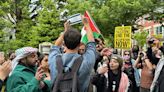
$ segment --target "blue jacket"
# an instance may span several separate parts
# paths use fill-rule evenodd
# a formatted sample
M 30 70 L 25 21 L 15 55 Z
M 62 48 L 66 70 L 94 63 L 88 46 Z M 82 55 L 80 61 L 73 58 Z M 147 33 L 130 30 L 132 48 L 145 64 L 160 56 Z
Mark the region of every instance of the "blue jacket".
M 86 52 L 81 56 L 83 56 L 83 60 L 79 70 L 78 73 L 78 74 L 80 81 L 79 81 L 82 88 L 81 87 L 82 91 L 80 92 L 87 92 L 90 80 L 90 78 L 91 70 L 93 69 L 95 62 L 95 56 L 96 50 L 95 43 L 93 42 L 89 42 L 86 46 Z M 57 73 L 56 62 L 56 56 L 61 55 L 62 55 L 63 66 L 64 66 L 66 71 L 71 67 L 74 62 L 75 59 L 80 56 L 79 54 L 75 53 L 62 53 L 59 46 L 53 46 L 50 52 L 49 56 L 49 60 L 48 61 L 50 70 L 51 78 L 52 83 L 56 77 Z
M 139 88 L 140 84 L 140 77 L 139 70 L 138 69 L 134 67 L 134 75 L 137 87 L 138 86 Z M 134 66 L 135 60 L 133 58 L 131 61 L 133 66 Z

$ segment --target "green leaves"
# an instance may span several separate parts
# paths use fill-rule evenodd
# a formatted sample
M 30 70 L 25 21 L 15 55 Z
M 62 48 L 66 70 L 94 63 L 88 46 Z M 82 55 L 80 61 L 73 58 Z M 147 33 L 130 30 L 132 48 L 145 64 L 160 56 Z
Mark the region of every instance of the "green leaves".
M 164 4 L 163 2 L 159 2 L 156 0 L 54 0 L 40 0 L 32 4 L 38 5 L 37 6 L 35 10 L 37 14 L 32 19 L 29 15 L 35 11 L 29 12 L 29 10 L 30 0 L 1 0 L 0 3 L 0 49 L 3 50 L 16 49 L 21 47 L 28 46 L 38 47 L 39 43 L 45 42 L 46 41 L 51 42 L 58 38 L 59 33 L 64 30 L 63 26 L 64 22 L 60 20 L 60 13 L 64 11 L 64 10 L 68 10 L 68 13 L 64 16 L 68 16 L 74 14 L 79 13 L 83 14 L 86 10 L 88 10 L 95 21 L 101 32 L 104 36 L 105 38 L 110 39 L 106 42 L 112 45 L 113 43 L 113 38 L 114 30 L 116 26 L 126 25 L 131 26 L 136 25 L 135 23 L 138 18 L 145 14 L 149 14 L 150 16 L 150 20 L 154 19 L 158 21 L 158 22 L 162 22 L 163 15 L 163 11 L 161 12 L 157 11 L 159 7 L 160 8 L 163 8 Z M 11 29 L 15 29 L 16 31 L 16 39 L 14 40 L 5 41 L 4 38 L 5 39 L 4 35 L 8 35 L 7 33 L 2 31 L 6 28 Z M 145 37 L 146 36 L 137 33 L 135 37 L 137 39 L 144 39 Z M 83 25 L 79 24 L 72 27 L 77 27 L 80 31 Z M 15 23 L 10 19 L 12 18 L 16 21 Z M 139 42 L 142 46 L 144 41 L 143 42 Z M 63 5 L 60 1 L 64 1 Z M 109 38 L 109 34 L 111 34 L 110 36 Z M 10 17 L 8 15 L 9 13 Z
M 35 10 L 37 12 L 37 16 L 35 18 L 31 19 L 29 15 L 30 15 L 29 8 L 30 10 L 29 6 L 30 2 L 26 0 L 21 0 L 21 1 L 16 3 L 16 0 L 14 1 L 12 5 L 11 4 L 9 1 L 11 0 L 7 1 L 5 1 L 0 3 L 0 5 L 2 5 L 3 10 L 0 10 L 0 15 L 2 15 L 1 19 L 2 18 L 8 14 L 11 14 L 13 18 L 16 18 L 16 24 L 14 24 L 7 18 L 5 21 L 4 19 L 0 20 L 0 24 L 2 24 L 0 27 L 1 31 L 2 30 L 5 28 L 13 28 L 16 29 L 16 39 L 14 40 L 5 41 L 5 34 L 1 32 L 2 36 L 1 34 L 0 41 L 1 41 L 0 45 L 0 49 L 4 51 L 6 51 L 12 49 L 14 50 L 21 47 L 28 46 L 38 47 L 40 42 L 41 43 L 46 41 L 50 42 L 54 41 L 58 36 L 61 31 L 65 29 L 63 29 L 63 23 L 62 25 L 59 19 L 59 12 L 56 8 L 56 3 L 55 3 L 51 0 L 41 0 L 38 2 L 36 2 L 39 7 Z M 9 8 L 9 10 L 14 11 L 14 12 L 11 12 L 7 10 L 4 9 Z M 8 5 L 13 6 L 11 7 L 7 7 Z M 19 12 L 15 12 L 16 10 Z M 14 26 L 12 27 L 12 25 L 16 25 Z M 6 21 L 7 19 L 7 23 Z
M 146 40 L 148 35 L 148 32 L 146 31 L 140 31 L 142 32 L 138 32 L 133 35 L 135 40 L 137 41 L 138 45 L 142 47 L 146 44 Z
M 46 41 L 51 42 L 56 38 L 57 38 L 59 33 L 63 30 L 64 30 L 63 28 L 63 24 L 61 25 L 59 18 L 59 12 L 56 8 L 56 3 L 52 2 L 52 0 L 42 0 L 41 2 L 42 8 L 43 9 L 38 12 L 38 15 L 35 21 L 37 22 L 37 25 L 33 27 L 34 30 L 38 32 L 39 38 L 39 42 L 44 42 Z

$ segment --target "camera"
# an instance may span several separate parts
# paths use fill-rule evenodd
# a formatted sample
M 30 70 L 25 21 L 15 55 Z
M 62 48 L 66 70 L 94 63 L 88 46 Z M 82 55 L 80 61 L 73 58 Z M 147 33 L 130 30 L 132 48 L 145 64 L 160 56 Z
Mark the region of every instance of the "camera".
M 145 56 L 144 55 L 141 51 L 140 56 L 141 58 Z

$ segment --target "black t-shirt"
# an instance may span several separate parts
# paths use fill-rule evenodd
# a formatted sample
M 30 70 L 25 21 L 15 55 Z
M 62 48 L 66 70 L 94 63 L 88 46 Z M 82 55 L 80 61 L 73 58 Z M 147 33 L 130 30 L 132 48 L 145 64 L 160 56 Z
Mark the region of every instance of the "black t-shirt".
M 95 72 L 96 72 L 98 67 L 98 63 L 101 62 L 101 61 L 103 58 L 104 57 L 99 54 L 101 53 L 97 51 L 96 54 L 96 61 L 94 67 Z
M 108 82 L 109 80 L 108 84 L 108 88 L 106 92 L 113 92 L 114 89 L 114 92 L 118 92 L 120 80 L 121 80 L 121 72 L 122 74 L 121 70 L 117 72 L 119 73 L 117 74 L 112 73 L 114 72 L 108 72 Z M 111 71 L 110 69 L 109 71 Z

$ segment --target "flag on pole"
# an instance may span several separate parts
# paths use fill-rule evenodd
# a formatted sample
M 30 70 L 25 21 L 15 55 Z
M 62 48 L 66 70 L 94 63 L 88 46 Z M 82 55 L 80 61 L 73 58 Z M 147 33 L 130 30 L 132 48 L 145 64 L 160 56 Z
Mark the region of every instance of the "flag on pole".
M 89 27 L 90 25 L 92 32 L 93 30 L 93 34 L 94 38 L 99 38 L 101 35 L 101 33 L 96 24 L 90 15 L 88 11 L 85 11 L 84 16 L 84 17 L 88 18 L 89 23 Z M 85 45 L 88 41 L 87 36 L 86 34 L 86 30 L 87 31 L 85 27 L 83 27 L 81 33 L 82 35 L 81 42 L 83 42 Z

